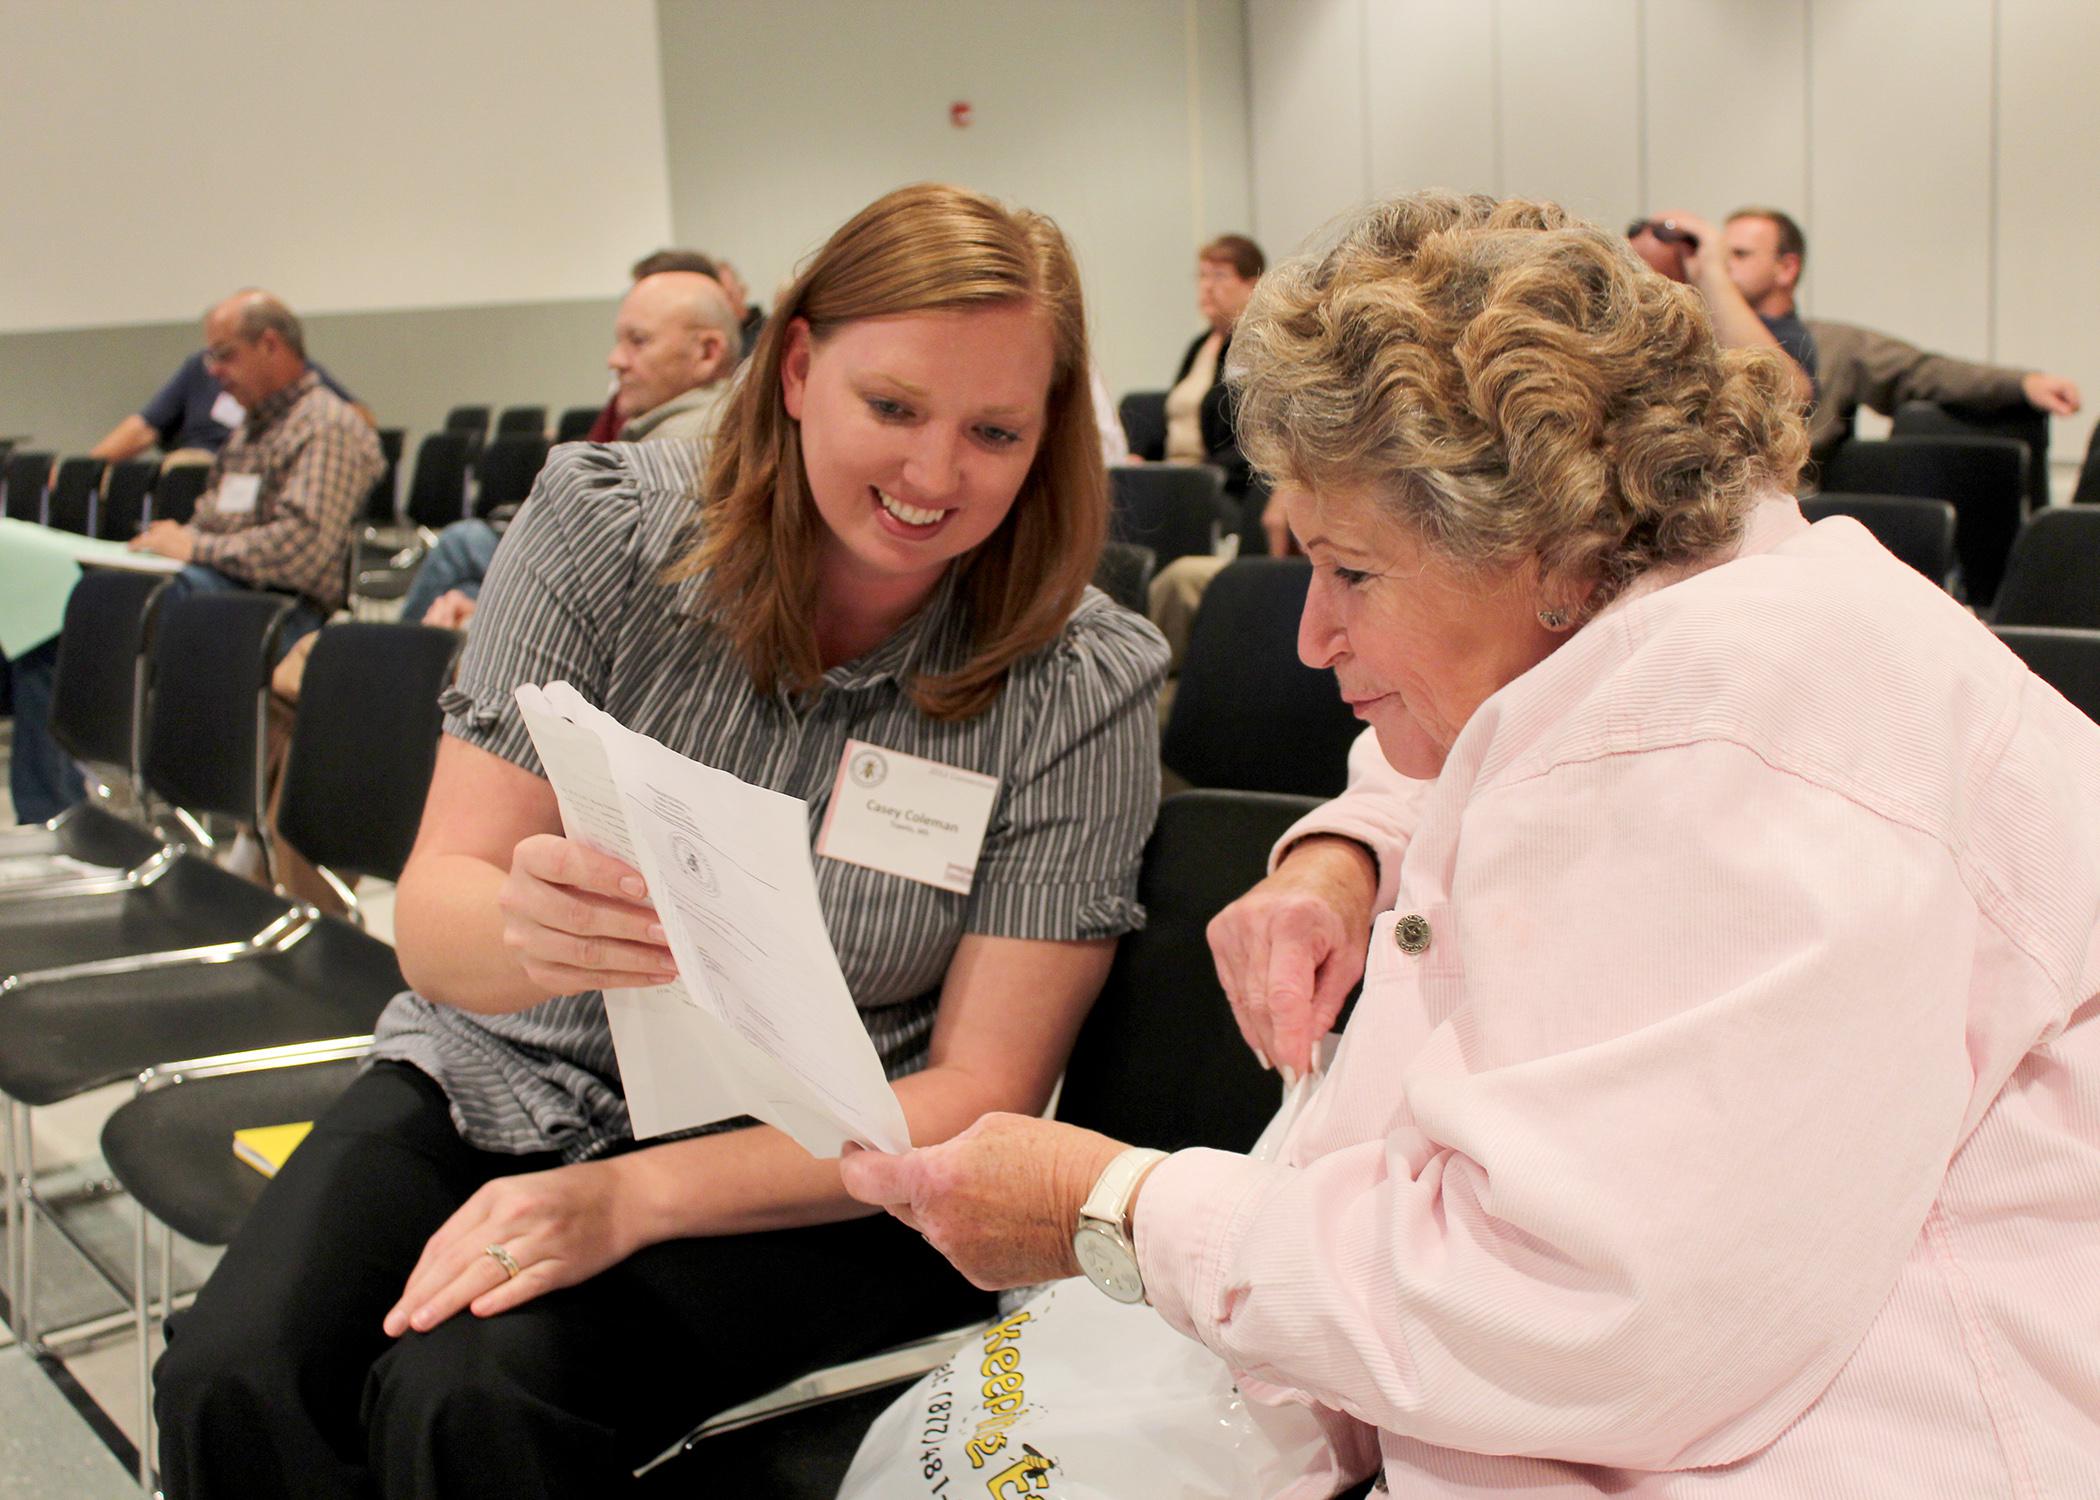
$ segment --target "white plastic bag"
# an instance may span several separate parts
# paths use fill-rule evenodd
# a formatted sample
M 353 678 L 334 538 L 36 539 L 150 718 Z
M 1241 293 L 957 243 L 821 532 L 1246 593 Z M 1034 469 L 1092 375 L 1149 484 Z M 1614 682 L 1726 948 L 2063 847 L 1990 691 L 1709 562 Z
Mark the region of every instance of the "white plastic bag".
M 1050 1285 L 964 1345 L 948 1362 L 920 1379 L 879 1418 L 861 1443 L 838 1500 L 1024 1500 L 1311 1500 L 1332 1495 L 1359 1476 L 1344 1470 L 1320 1415 L 1302 1405 L 1265 1406 L 1242 1397 L 1222 1360 L 1169 1326 L 1150 1307 L 1117 1304 L 1081 1278 Z M 1253 1154 L 1273 1156 L 1312 1087 L 1308 1078 L 1293 1088 Z

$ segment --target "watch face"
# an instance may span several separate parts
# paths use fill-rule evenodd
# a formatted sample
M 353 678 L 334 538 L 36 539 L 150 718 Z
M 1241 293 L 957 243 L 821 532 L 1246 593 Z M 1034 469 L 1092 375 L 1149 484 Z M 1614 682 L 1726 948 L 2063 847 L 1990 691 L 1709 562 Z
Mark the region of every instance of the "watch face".
M 1144 1289 L 1136 1259 L 1129 1246 L 1117 1236 L 1094 1224 L 1084 1224 L 1074 1234 L 1075 1254 L 1088 1278 L 1110 1297 L 1120 1302 L 1135 1303 L 1143 1301 Z

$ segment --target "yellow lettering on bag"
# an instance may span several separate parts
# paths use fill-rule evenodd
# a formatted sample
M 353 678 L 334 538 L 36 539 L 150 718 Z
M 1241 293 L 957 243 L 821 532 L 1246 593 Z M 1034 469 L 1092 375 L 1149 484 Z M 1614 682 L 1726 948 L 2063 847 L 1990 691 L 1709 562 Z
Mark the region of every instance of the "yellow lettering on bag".
M 1018 1393 L 1024 1384 L 1024 1377 L 1018 1373 L 999 1374 L 985 1381 L 982 1390 L 987 1399 Z
M 1033 1450 L 1025 1450 L 1025 1455 L 1000 1473 L 989 1478 L 986 1483 L 987 1493 L 996 1500 L 1017 1500 L 1049 1489 L 1051 1471 L 1055 1466 L 1051 1459 Z
M 988 1377 L 1015 1370 L 1020 1360 L 1020 1351 L 1011 1345 L 1007 1345 L 993 1351 L 986 1356 L 981 1366 L 981 1373 Z

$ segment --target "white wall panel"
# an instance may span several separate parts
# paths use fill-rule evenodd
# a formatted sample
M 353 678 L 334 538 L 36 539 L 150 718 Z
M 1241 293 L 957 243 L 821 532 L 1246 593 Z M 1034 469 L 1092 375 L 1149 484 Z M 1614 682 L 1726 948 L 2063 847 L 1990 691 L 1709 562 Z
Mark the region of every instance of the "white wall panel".
M 665 0 L 658 6 L 676 236 L 735 261 L 761 301 L 840 223 L 885 191 L 917 180 L 955 181 L 1054 217 L 1072 242 L 1085 280 L 1097 362 L 1112 391 L 1163 387 L 1195 331 L 1194 250 L 1208 237 L 1247 228 L 1244 54 L 1239 6 L 1226 0 L 842 0 Z M 950 123 L 951 103 L 974 106 L 967 129 Z M 1189 78 L 1193 22 L 1196 87 Z
M 1642 6 L 1646 213 L 1681 207 L 1716 220 L 1738 206 L 1764 203 L 1804 218 L 1807 211 L 1807 0 L 1650 0 Z
M 1491 194 L 1498 190 L 1493 6 L 1476 0 L 1367 0 L 1365 55 L 1368 61 L 1369 183 L 1375 197 L 1434 187 Z
M 206 304 L 244 283 L 267 284 L 304 312 L 599 297 L 616 286 L 628 259 L 667 237 L 669 218 L 654 10 L 648 0 L 601 0 L 585 18 L 569 0 L 361 0 L 355 5 L 287 5 L 278 0 L 215 0 L 187 6 L 128 0 L 76 5 L 7 0 L 0 35 L 0 182 L 6 185 L 10 230 L 0 237 L 0 331 L 196 319 Z
M 1367 96 L 1363 0 L 1247 0 L 1248 49 L 1256 84 L 1250 101 L 1251 163 L 1255 234 L 1272 258 L 1286 254 L 1334 217 L 1363 202 L 1371 193 L 1365 147 Z
M 2100 190 L 2100 91 L 2095 88 L 2096 65 L 2100 65 L 2100 7 L 2087 0 L 1999 0 L 1999 128 L 1995 360 L 2054 370 L 2080 381 L 2089 407 L 2077 418 L 2057 419 L 2052 440 L 2052 459 L 2074 462 L 2084 451 L 2100 398 Z
M 1496 0 L 1499 22 L 1502 190 L 1506 195 L 1550 199 L 1584 216 L 1622 226 L 1639 208 L 1638 0 Z
M 1811 257 L 1801 296 L 1808 311 L 1896 332 L 1924 346 L 1976 359 L 1987 355 L 1990 241 L 1990 0 L 1815 0 L 1810 13 L 1811 176 L 1807 220 Z

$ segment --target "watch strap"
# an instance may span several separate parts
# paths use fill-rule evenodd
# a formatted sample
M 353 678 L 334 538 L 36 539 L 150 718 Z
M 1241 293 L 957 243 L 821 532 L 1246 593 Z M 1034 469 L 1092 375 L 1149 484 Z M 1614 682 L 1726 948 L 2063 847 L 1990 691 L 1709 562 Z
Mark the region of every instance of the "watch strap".
M 1096 1220 L 1112 1227 L 1127 1239 L 1130 1228 L 1128 1221 L 1129 1205 L 1139 1183 L 1149 1169 L 1167 1156 L 1167 1152 L 1151 1148 L 1131 1147 L 1118 1154 L 1100 1174 L 1080 1211 L 1081 1220 Z

